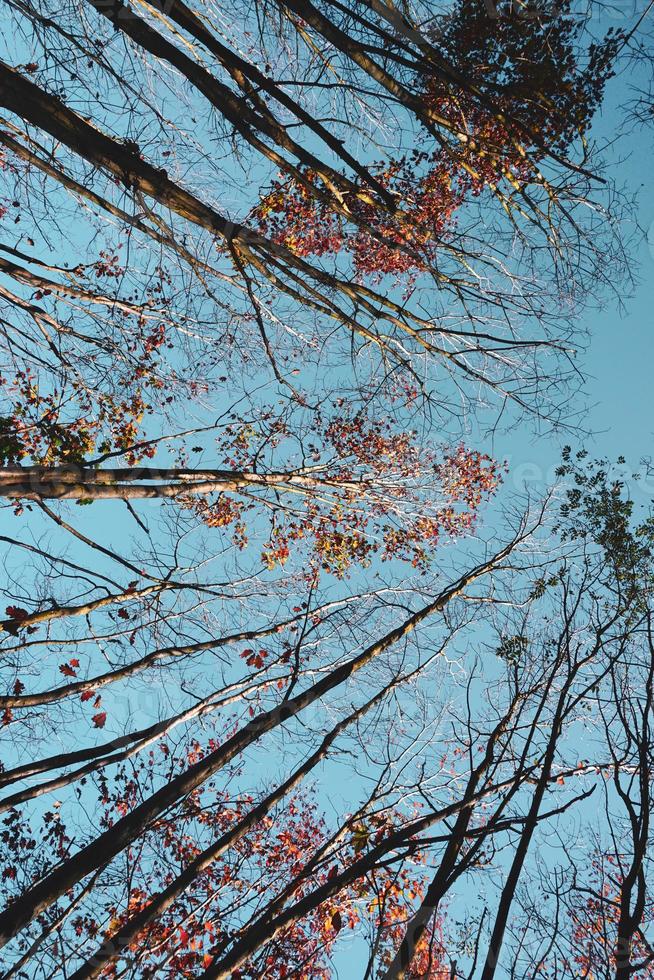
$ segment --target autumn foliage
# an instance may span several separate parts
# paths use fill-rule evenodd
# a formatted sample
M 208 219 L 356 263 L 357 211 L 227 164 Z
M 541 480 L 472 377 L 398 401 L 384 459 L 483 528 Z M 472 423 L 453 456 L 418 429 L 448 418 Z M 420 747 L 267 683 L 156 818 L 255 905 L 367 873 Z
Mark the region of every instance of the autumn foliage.
M 263 548 L 262 558 L 269 570 L 286 563 L 293 549 L 305 544 L 313 569 L 343 576 L 352 565 L 368 566 L 375 557 L 382 561 L 402 560 L 424 571 L 440 541 L 472 531 L 480 505 L 492 495 L 501 481 L 502 468 L 486 454 L 460 446 L 436 450 L 420 445 L 416 433 L 370 417 L 365 412 L 349 413 L 342 401 L 334 407 L 341 415 L 314 415 L 312 436 L 302 448 L 311 462 L 288 472 L 295 474 L 293 505 L 286 506 L 283 482 L 279 486 L 279 499 L 270 516 L 270 536 Z M 222 459 L 237 471 L 250 471 L 261 458 L 263 446 L 278 451 L 294 443 L 294 434 L 283 420 L 270 417 L 259 427 L 230 424 L 218 441 Z M 256 513 L 257 504 L 235 494 L 221 494 L 217 500 L 188 497 L 186 501 L 209 526 L 230 528 L 239 547 L 247 545 L 247 516 Z
M 22 0 L 6 4 L 11 53 L 0 64 L 0 397 L 0 507 L 3 511 L 0 730 L 7 752 L 0 765 L 0 970 L 7 980 L 191 980 L 453 980 L 520 960 L 521 930 L 545 935 L 556 976 L 598 978 L 616 966 L 612 947 L 623 880 L 613 857 L 598 858 L 579 904 L 565 875 L 555 877 L 557 922 L 528 907 L 545 847 L 566 846 L 566 821 L 588 812 L 576 779 L 602 784 L 617 714 L 602 729 L 603 711 L 640 700 L 632 663 L 653 657 L 649 537 L 639 528 L 638 569 L 631 568 L 630 507 L 562 510 L 568 532 L 553 528 L 552 504 L 510 496 L 507 509 L 487 507 L 503 482 L 504 464 L 484 451 L 504 423 L 533 412 L 547 432 L 570 420 L 566 380 L 577 376 L 571 297 L 602 279 L 621 248 L 599 233 L 604 197 L 595 187 L 589 127 L 626 34 L 592 42 L 566 0 L 554 15 L 518 4 L 456 0 L 449 9 L 372 0 L 272 0 L 234 5 L 192 0 L 78 0 L 62 5 Z M 634 956 L 648 960 L 649 907 L 635 933 Z M 579 760 L 579 734 L 588 732 L 594 764 Z M 628 736 L 625 768 L 640 770 Z M 585 533 L 569 533 L 576 514 Z
M 578 892 L 578 901 L 568 909 L 571 953 L 570 958 L 563 958 L 561 966 L 569 971 L 571 976 L 599 980 L 617 967 L 615 957 L 623 875 L 620 858 L 612 853 L 593 854 L 589 867 L 589 883 Z M 648 901 L 629 952 L 629 961 L 634 967 L 632 973 L 643 980 L 654 977 L 654 957 L 646 936 L 653 920 L 654 910 L 652 903 Z
M 100 977 L 117 978 L 128 963 L 134 977 L 198 977 L 237 937 L 244 924 L 279 893 L 292 904 L 321 886 L 398 826 L 397 817 L 373 815 L 367 830 L 362 823 L 330 855 L 328 826 L 311 795 L 305 792 L 290 797 L 281 809 L 259 821 L 227 851 L 196 875 L 190 888 L 129 942 L 121 956 L 101 971 Z M 186 798 L 183 805 L 155 822 L 127 857 L 130 875 L 117 890 L 116 873 L 102 875 L 88 899 L 70 917 L 49 952 L 56 959 L 58 941 L 74 943 L 78 955 L 89 956 L 98 944 L 119 936 L 131 918 L 144 910 L 206 846 L 237 826 L 256 802 L 252 794 L 221 788 L 212 781 Z M 374 870 L 285 929 L 230 975 L 236 980 L 283 980 L 295 975 L 310 980 L 328 980 L 332 975 L 331 959 L 343 937 L 371 927 L 380 936 L 382 966 L 390 957 L 412 903 L 422 895 L 423 879 L 418 858 L 415 870 Z M 2 838 L 4 854 L 1 887 L 7 901 L 66 857 L 77 833 L 71 830 L 58 805 L 32 824 L 15 809 L 3 818 Z M 197 741 L 173 754 L 166 741 L 140 758 L 134 767 L 120 766 L 110 777 L 100 774 L 88 790 L 78 789 L 80 802 L 96 797 L 100 829 L 107 829 L 131 811 L 144 793 L 151 792 L 161 778 L 195 763 L 219 744 L 210 739 L 204 748 Z M 411 980 L 443 980 L 443 940 L 440 918 L 418 949 L 407 977 Z M 38 925 L 46 931 L 59 912 L 57 906 L 38 918 Z
M 573 141 L 584 136 L 610 76 L 621 33 L 612 33 L 600 44 L 591 44 L 585 66 L 578 65 L 575 42 L 579 29 L 574 19 L 561 10 L 555 20 L 529 12 L 529 31 L 525 31 L 525 20 L 513 5 L 500 6 L 490 22 L 485 4 L 460 0 L 445 20 L 445 28 L 434 33 L 433 43 L 448 65 L 425 64 L 418 82 L 425 111 L 442 127 L 437 134 L 423 130 L 410 154 L 370 165 L 370 172 L 393 200 L 392 208 L 368 192 L 367 196 L 344 193 L 339 207 L 312 170 L 305 171 L 301 181 L 280 175 L 251 216 L 262 231 L 300 256 L 348 255 L 357 277 L 378 282 L 388 274 L 409 288 L 420 272 L 438 272 L 439 249 L 455 240 L 457 215 L 467 201 L 504 185 L 509 196 L 543 180 L 538 164 L 551 152 L 565 153 Z M 458 92 L 451 79 L 462 77 L 468 87 Z

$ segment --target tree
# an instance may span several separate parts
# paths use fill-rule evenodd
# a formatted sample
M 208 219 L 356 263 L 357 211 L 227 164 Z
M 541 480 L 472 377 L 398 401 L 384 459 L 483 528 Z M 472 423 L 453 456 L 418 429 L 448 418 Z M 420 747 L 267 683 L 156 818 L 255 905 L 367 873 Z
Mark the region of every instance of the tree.
M 72 659 L 62 667 L 68 686 L 33 700 L 18 687 L 11 712 L 47 710 L 27 717 L 36 737 L 57 696 L 91 715 L 101 731 L 112 715 L 91 701 L 149 666 L 235 645 L 238 652 L 221 688 L 155 724 L 66 754 L 37 756 L 0 775 L 7 843 L 20 851 L 6 866 L 5 884 L 14 899 L 0 919 L 11 962 L 29 970 L 67 955 L 75 980 L 122 971 L 137 976 L 164 969 L 212 978 L 277 970 L 303 956 L 308 975 L 331 975 L 319 952 L 337 951 L 351 920 L 371 944 L 367 976 L 417 976 L 425 959 L 435 978 L 460 974 L 471 955 L 490 978 L 503 962 L 521 962 L 513 946 L 527 910 L 524 888 L 533 886 L 539 841 L 556 833 L 571 867 L 550 880 L 570 918 L 549 922 L 541 899 L 537 926 L 530 911 L 519 944 L 544 969 L 581 970 L 620 962 L 616 950 L 629 949 L 628 968 L 647 969 L 647 810 L 634 794 L 649 793 L 647 673 L 652 657 L 638 658 L 650 613 L 649 522 L 636 526 L 630 502 L 602 469 L 583 471 L 568 456 L 563 471 L 573 479 L 562 513 L 558 546 L 546 554 L 521 530 L 514 542 L 398 623 L 399 592 L 388 605 L 378 596 L 299 608 L 288 623 L 276 619 L 250 640 L 236 635 L 158 651 L 103 678 L 77 678 L 82 664 Z M 583 801 L 612 787 L 634 833 L 632 858 L 616 816 L 595 828 L 606 854 L 613 838 L 618 898 L 592 882 L 589 898 L 568 828 L 594 813 Z M 316 826 L 298 802 L 321 767 L 336 765 L 355 749 L 365 758 L 358 801 L 297 854 L 293 835 Z M 122 607 L 133 618 L 135 605 L 180 588 L 169 580 L 78 608 L 53 609 L 52 625 Z M 463 718 L 453 712 L 444 652 L 477 645 L 483 636 L 485 665 L 477 677 L 473 661 L 461 685 Z M 25 821 L 39 820 L 46 793 L 65 801 L 52 812 L 53 864 L 45 864 L 40 850 L 34 872 L 22 852 L 34 851 Z M 485 909 L 470 907 L 474 943 L 458 936 L 447 914 L 457 895 L 486 889 Z M 268 785 L 256 786 L 249 768 L 250 754 L 284 746 L 284 770 Z M 47 614 L 13 611 L 4 628 L 17 653 L 35 642 L 27 631 L 48 622 Z M 334 661 L 332 638 L 380 627 L 390 614 L 391 626 L 363 650 Z M 444 682 L 443 716 L 454 722 L 434 737 L 434 677 Z M 96 813 L 95 786 L 99 787 L 105 818 L 99 832 L 82 817 Z M 274 849 L 281 833 L 287 855 L 299 861 L 282 874 Z M 188 743 L 198 719 L 216 719 L 203 739 Z M 607 939 L 602 947 L 592 918 L 602 917 Z M 148 627 L 131 620 L 125 624 L 136 636 Z M 54 632 L 40 646 L 59 650 Z M 497 680 L 487 683 L 494 650 Z M 587 730 L 580 759 L 578 726 Z
M 416 443 L 416 434 L 396 430 L 389 424 L 367 419 L 362 412 L 348 417 L 342 406 L 340 416 L 313 415 L 311 431 L 304 433 L 289 420 L 268 413 L 259 420 L 234 418 L 216 437 L 217 451 L 223 455 L 224 469 L 202 469 L 183 465 L 162 469 L 140 466 L 108 468 L 77 460 L 76 453 L 64 454 L 60 465 L 8 465 L 0 470 L 0 496 L 17 502 L 19 510 L 25 501 L 72 500 L 82 504 L 105 500 L 168 499 L 196 513 L 207 526 L 230 528 L 239 547 L 246 547 L 248 510 L 253 523 L 261 511 L 269 516 L 270 535 L 262 550 L 267 568 L 286 563 L 290 547 L 308 540 L 316 566 L 342 576 L 353 563 L 368 564 L 376 552 L 385 562 L 396 557 L 424 568 L 441 536 L 469 533 L 481 502 L 496 489 L 500 479 L 499 466 L 486 455 L 458 447 L 438 453 Z M 54 451 L 51 445 L 45 450 L 19 448 L 14 458 L 28 454 L 49 461 Z M 50 434 L 49 424 L 38 423 L 30 432 L 33 444 L 40 429 Z M 287 458 L 283 469 L 274 462 L 282 454 Z M 295 450 L 297 465 L 290 465 L 289 455 Z M 143 450 L 127 448 L 131 459 Z M 181 446 L 182 464 L 189 453 Z M 154 447 L 144 447 L 150 456 Z
M 6 293 L 16 324 L 14 352 L 21 353 L 25 326 L 56 372 L 68 379 L 66 399 L 90 398 L 95 389 L 85 370 L 81 381 L 72 368 L 79 354 L 94 365 L 105 350 L 115 358 L 136 317 L 148 346 L 191 334 L 201 352 L 219 360 L 225 339 L 235 353 L 253 346 L 256 363 L 267 363 L 277 381 L 288 386 L 287 364 L 301 353 L 292 336 L 317 331 L 319 352 L 325 345 L 325 324 L 346 329 L 347 345 L 378 352 L 371 370 L 401 375 L 403 383 L 426 390 L 445 417 L 455 410 L 441 383 L 446 374 L 471 405 L 479 384 L 501 402 L 559 417 L 546 401 L 549 371 L 565 373 L 569 336 L 549 329 L 547 307 L 563 323 L 551 288 L 528 283 L 526 251 L 535 228 L 542 225 L 555 261 L 589 264 L 580 219 L 563 230 L 586 173 L 558 152 L 572 143 L 572 126 L 559 122 L 565 110 L 577 105 L 575 131 L 583 135 L 609 73 L 617 41 L 611 38 L 584 54 L 582 34 L 564 16 L 550 23 L 530 18 L 531 52 L 540 75 L 526 80 L 516 53 L 516 36 L 524 27 L 501 25 L 504 73 L 519 89 L 514 121 L 496 72 L 471 73 L 470 64 L 486 57 L 479 11 L 462 3 L 444 34 L 432 42 L 381 4 L 343 14 L 333 4 L 327 15 L 310 5 L 281 6 L 279 31 L 260 21 L 259 51 L 244 59 L 238 23 L 227 40 L 186 4 L 146 5 L 144 13 L 118 3 L 89 3 L 52 12 L 33 3 L 12 7 L 18 34 L 29 30 L 40 50 L 22 71 L 3 66 L 3 105 L 30 126 L 12 123 L 3 133 L 16 216 L 23 224 L 38 200 L 34 181 L 45 178 L 47 193 L 69 207 L 69 193 L 89 211 L 91 235 L 105 237 L 106 220 L 119 224 L 93 262 L 48 265 L 22 250 L 10 250 L 2 271 L 33 290 L 30 297 Z M 272 207 L 268 194 L 249 216 L 227 217 L 201 187 L 186 187 L 180 171 L 209 167 L 219 186 L 232 179 L 189 139 L 181 122 L 165 125 L 167 106 L 154 105 L 129 61 L 143 58 L 165 88 L 171 77 L 184 79 L 192 109 L 254 162 L 279 167 L 293 190 L 281 192 L 282 212 L 305 196 L 319 240 L 336 237 L 353 249 L 364 272 L 398 271 L 416 302 L 395 302 L 390 290 L 356 282 L 342 266 L 306 261 L 318 252 L 314 246 L 288 247 L 289 230 L 260 234 Z M 320 93 L 364 105 L 371 114 L 390 106 L 398 117 L 398 144 L 384 164 L 370 164 L 365 151 L 356 152 L 322 116 L 331 114 L 328 100 L 317 112 L 309 100 Z M 99 391 L 96 412 L 110 416 L 116 403 L 130 426 L 149 401 L 137 385 L 130 400 Z M 488 226 L 488 242 L 480 242 L 474 200 L 486 189 L 497 212 L 498 224 Z M 256 63 L 286 63 L 286 43 L 295 44 L 298 58 L 290 85 Z M 91 330 L 72 329 L 58 313 L 70 303 L 80 305 Z M 152 364 L 139 382 L 150 392 L 171 387 Z M 116 86 L 124 102 L 116 114 L 95 95 L 107 86 Z M 324 63 L 314 52 L 326 42 L 338 85 L 323 84 Z M 526 249 L 520 272 L 505 257 L 517 232 Z M 542 323 L 542 332 L 520 337 L 517 323 L 523 318 Z M 175 388 L 188 391 L 194 367 L 175 370 Z M 233 327 L 207 330 L 207 305 Z M 410 282 L 416 270 L 425 272 L 430 299 Z M 61 99 L 62 85 L 85 109 L 87 119 Z M 111 318 L 109 351 L 98 317 L 106 310 Z M 119 247 L 139 254 L 139 265 L 120 262 Z M 106 41 L 111 38 L 125 54 L 112 61 Z M 514 325 L 507 331 L 498 325 L 510 310 Z M 60 49 L 75 70 L 61 72 Z M 546 157 L 559 175 L 540 173 Z M 593 228 L 592 249 L 601 249 L 599 228 Z M 434 363 L 436 375 L 425 378 L 423 364 Z M 88 285 L 95 269 L 103 288 Z M 545 275 L 544 251 L 533 241 Z M 137 143 L 141 131 L 149 148 L 146 154 Z M 34 214 L 42 232 L 46 215 Z M 124 290 L 105 289 L 114 279 Z
M 361 653 L 346 660 L 293 697 L 288 691 L 283 697 L 280 704 L 258 714 L 253 711 L 251 720 L 205 757 L 172 779 L 115 825 L 38 883 L 5 913 L 0 915 L 0 930 L 5 942 L 25 925 L 36 914 L 54 901 L 72 885 L 119 853 L 139 836 L 143 827 L 227 765 L 261 737 L 292 718 L 344 683 L 429 616 L 435 614 L 472 582 L 489 571 L 511 551 L 512 546 L 508 546 L 487 562 L 470 571 L 431 602 L 409 616 L 404 622 L 370 645 Z
M 579 583 L 567 606 L 577 614 L 590 595 L 596 607 L 590 630 L 565 629 L 577 650 L 601 650 L 601 668 L 583 695 L 579 729 L 585 748 L 594 746 L 603 805 L 597 808 L 597 821 L 588 822 L 580 839 L 562 837 L 561 849 L 566 863 L 555 873 L 549 868 L 534 899 L 522 900 L 524 917 L 517 927 L 521 945 L 532 928 L 544 935 L 538 955 L 530 959 L 543 974 L 580 977 L 609 976 L 621 980 L 628 976 L 650 976 L 652 968 L 651 926 L 650 819 L 652 783 L 651 763 L 652 657 L 651 635 L 652 517 L 637 523 L 634 505 L 620 477 L 613 478 L 607 460 L 589 464 L 583 451 L 575 456 L 566 449 L 561 473 L 570 479 L 563 511 L 562 537 L 590 546 L 589 560 L 598 562 L 593 583 Z M 498 937 L 507 921 L 507 905 L 498 912 L 485 974 L 491 977 L 498 963 Z M 517 887 L 516 862 L 526 839 L 522 836 L 499 903 Z M 554 899 L 548 916 L 546 901 Z
M 358 276 L 408 275 L 412 286 L 418 271 L 436 267 L 438 252 L 451 241 L 455 215 L 469 197 L 489 191 L 502 197 L 501 185 L 505 182 L 519 195 L 531 184 L 545 180 L 538 167 L 546 157 L 564 155 L 577 138 L 583 137 L 601 99 L 621 34 L 589 47 L 587 66 L 579 67 L 577 50 L 579 26 L 570 15 L 570 4 L 558 9 L 554 20 L 534 13 L 527 24 L 512 7 L 495 9 L 495 23 L 489 23 L 488 10 L 482 5 L 463 1 L 444 18 L 444 25 L 422 33 L 402 16 L 383 4 L 361 4 L 363 25 L 372 32 L 371 9 L 391 22 L 403 42 L 410 41 L 422 49 L 414 67 L 422 102 L 421 110 L 432 122 L 435 116 L 452 141 L 438 140 L 433 150 L 434 130 L 429 125 L 409 155 L 374 165 L 374 175 L 395 201 L 399 214 L 377 214 L 369 202 L 353 195 L 349 207 L 350 230 L 337 210 L 312 190 L 320 176 L 309 169 L 302 181 L 295 178 L 279 180 L 255 211 L 261 229 L 275 240 L 303 256 L 349 251 Z M 325 37 L 335 38 L 324 19 L 316 11 L 310 23 Z M 387 34 L 387 57 L 392 64 L 394 53 Z
M 267 890 L 281 886 L 297 893 L 326 879 L 329 870 L 323 864 L 308 871 L 309 858 L 325 845 L 327 828 L 313 801 L 302 795 L 291 797 L 276 822 L 271 815 L 250 823 L 247 833 L 235 833 L 254 799 L 243 794 L 233 799 L 208 787 L 186 799 L 183 807 L 156 823 L 141 841 L 138 852 L 127 859 L 128 873 L 123 887 L 101 874 L 94 876 L 92 890 L 84 890 L 77 902 L 40 917 L 39 960 L 56 972 L 59 958 L 70 941 L 81 949 L 94 947 L 99 938 L 112 956 L 106 963 L 99 956 L 76 972 L 76 976 L 118 976 L 126 963 L 141 976 L 196 976 L 238 932 L 241 915 L 265 902 Z M 240 977 L 286 977 L 296 969 L 316 977 L 329 977 L 329 956 L 342 928 L 359 929 L 362 920 L 379 918 L 375 928 L 385 932 L 402 914 L 404 901 L 421 886 L 408 872 L 381 871 L 338 897 L 337 904 L 329 903 L 261 949 L 239 972 Z M 66 825 L 52 810 L 42 817 L 49 854 L 41 848 L 33 870 L 37 842 L 15 809 L 7 820 L 7 856 L 17 862 L 3 868 L 4 890 L 10 895 L 20 881 L 43 872 L 44 860 L 56 864 L 70 839 Z M 156 770 L 169 767 L 170 751 L 165 742 L 130 771 L 120 766 L 111 780 L 102 777 L 95 788 L 102 826 L 109 827 L 156 778 Z M 160 895 L 171 891 L 171 866 L 197 864 L 202 841 L 232 837 L 232 850 L 196 871 L 185 891 L 155 916 L 151 909 Z M 201 747 L 192 744 L 186 751 L 188 762 L 202 756 Z M 13 971 L 19 971 L 38 950 L 28 949 Z M 368 905 L 374 891 L 384 893 L 384 903 Z M 174 759 L 176 769 L 184 765 L 183 757 Z M 139 919 L 148 923 L 136 928 Z

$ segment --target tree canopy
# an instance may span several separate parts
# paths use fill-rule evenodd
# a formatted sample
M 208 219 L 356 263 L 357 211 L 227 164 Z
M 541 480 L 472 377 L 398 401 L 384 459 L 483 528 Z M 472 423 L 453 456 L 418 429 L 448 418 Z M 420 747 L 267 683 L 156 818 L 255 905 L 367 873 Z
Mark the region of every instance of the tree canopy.
M 555 484 L 534 497 L 517 488 L 495 438 L 519 425 L 579 442 L 583 426 L 582 311 L 627 288 L 631 276 L 630 201 L 617 187 L 615 161 L 594 127 L 617 75 L 647 53 L 642 19 L 606 29 L 569 0 L 556 8 L 463 0 L 444 6 L 365 0 L 257 0 L 219 5 L 210 0 L 5 0 L 0 65 L 0 492 L 2 565 L 0 731 L 0 959 L 7 978 L 168 978 L 414 980 L 654 976 L 651 900 L 652 517 L 638 513 L 624 477 L 575 448 L 565 448 Z

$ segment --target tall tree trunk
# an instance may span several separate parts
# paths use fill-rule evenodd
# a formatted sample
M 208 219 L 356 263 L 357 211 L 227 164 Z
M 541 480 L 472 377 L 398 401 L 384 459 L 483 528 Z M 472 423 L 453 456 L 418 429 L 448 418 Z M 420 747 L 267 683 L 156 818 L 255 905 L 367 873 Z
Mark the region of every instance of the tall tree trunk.
M 254 471 L 207 469 L 134 467 L 97 469 L 74 464 L 53 466 L 11 466 L 0 469 L 0 497 L 31 500 L 60 499 L 86 500 L 174 498 L 186 494 L 207 494 L 217 492 L 235 492 L 245 489 L 273 488 L 278 491 L 289 489 L 307 493 L 318 488 L 335 487 L 352 490 L 364 490 L 369 484 L 364 481 L 331 480 L 326 476 L 311 475 L 298 471 L 258 473 Z

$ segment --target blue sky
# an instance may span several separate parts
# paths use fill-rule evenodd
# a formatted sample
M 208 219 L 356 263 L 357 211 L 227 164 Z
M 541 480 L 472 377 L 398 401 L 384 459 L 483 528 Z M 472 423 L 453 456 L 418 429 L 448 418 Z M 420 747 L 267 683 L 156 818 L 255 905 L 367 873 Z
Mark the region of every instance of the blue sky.
M 590 308 L 579 320 L 579 330 L 588 332 L 587 348 L 576 360 L 586 379 L 585 389 L 588 412 L 581 422 L 589 434 L 535 437 L 528 425 L 522 425 L 506 434 L 499 434 L 492 443 L 493 453 L 509 461 L 508 484 L 518 487 L 523 483 L 542 487 L 552 481 L 562 446 L 569 442 L 574 448 L 586 448 L 592 456 L 615 458 L 623 454 L 630 465 L 637 465 L 641 457 L 651 455 L 654 448 L 654 394 L 652 337 L 654 326 L 654 127 L 636 127 L 630 132 L 624 121 L 624 102 L 634 98 L 635 86 L 646 83 L 646 75 L 629 69 L 609 84 L 606 101 L 594 124 L 593 131 L 598 142 L 615 140 L 606 152 L 609 167 L 607 175 L 628 198 L 634 197 L 636 205 L 632 230 L 634 240 L 630 258 L 630 267 L 634 282 L 632 289 L 615 296 L 608 292 L 591 299 Z M 614 139 L 623 126 L 627 134 Z

